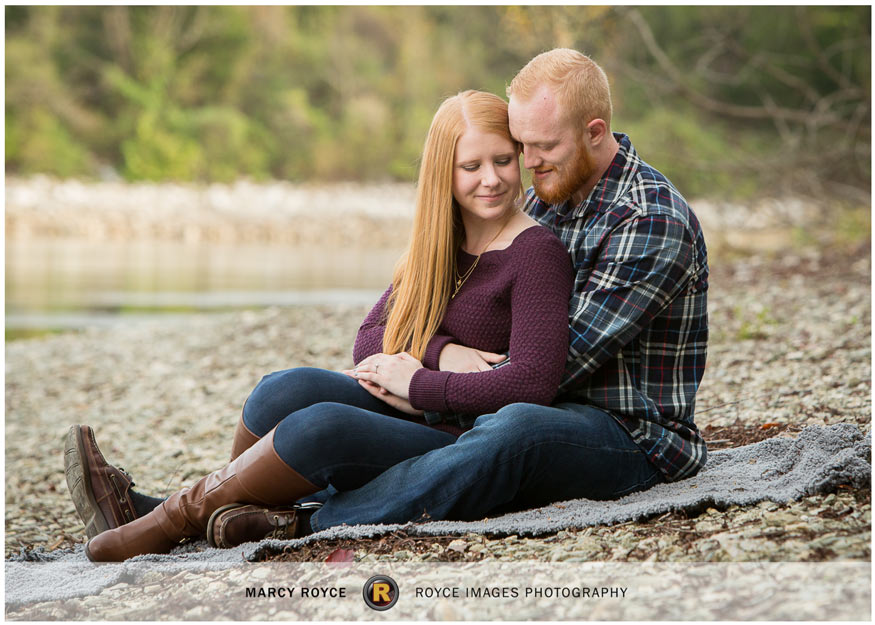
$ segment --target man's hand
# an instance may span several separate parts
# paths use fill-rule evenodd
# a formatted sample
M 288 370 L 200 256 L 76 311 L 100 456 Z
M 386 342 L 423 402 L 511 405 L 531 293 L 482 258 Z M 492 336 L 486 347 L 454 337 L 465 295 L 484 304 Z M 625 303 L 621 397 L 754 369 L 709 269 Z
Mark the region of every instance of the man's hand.
M 363 380 L 375 383 L 390 393 L 406 400 L 409 396 L 409 387 L 414 373 L 423 367 L 421 362 L 405 352 L 391 355 L 385 354 L 376 354 L 360 362 L 354 369 L 342 371 L 343 373 L 358 380 Z
M 496 364 L 506 359 L 506 355 L 487 352 L 452 343 L 448 343 L 441 351 L 439 359 L 439 370 L 444 371 L 449 371 L 461 373 L 488 371 L 492 370 L 492 364 Z
M 393 408 L 410 415 L 419 416 L 423 414 L 423 410 L 417 410 L 412 407 L 409 400 L 401 398 L 390 393 L 378 385 L 364 380 L 359 380 L 359 384 L 366 390 L 375 397 L 383 401 Z

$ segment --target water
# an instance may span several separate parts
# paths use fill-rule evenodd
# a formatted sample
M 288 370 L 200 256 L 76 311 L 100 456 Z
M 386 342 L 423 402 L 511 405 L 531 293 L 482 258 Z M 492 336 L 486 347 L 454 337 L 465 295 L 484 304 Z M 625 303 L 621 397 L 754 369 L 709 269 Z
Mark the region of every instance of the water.
M 7 338 L 48 330 L 81 328 L 173 315 L 245 308 L 346 303 L 367 305 L 373 303 L 388 284 L 401 249 L 327 248 L 320 246 L 301 246 L 294 248 L 267 245 L 191 244 L 164 241 L 100 242 L 66 239 L 19 239 L 6 242 L 6 322 Z

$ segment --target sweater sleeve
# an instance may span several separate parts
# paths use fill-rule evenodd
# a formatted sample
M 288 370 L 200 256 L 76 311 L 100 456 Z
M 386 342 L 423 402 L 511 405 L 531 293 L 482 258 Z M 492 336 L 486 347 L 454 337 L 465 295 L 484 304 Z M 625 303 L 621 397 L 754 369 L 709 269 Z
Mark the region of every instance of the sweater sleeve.
M 353 360 L 356 365 L 362 360 L 374 354 L 382 352 L 385 327 L 384 309 L 392 290 L 391 284 L 367 315 L 359 328 L 353 347 Z
M 385 329 L 385 318 L 384 311 L 389 297 L 392 291 L 391 284 L 365 318 L 358 331 L 353 348 L 353 360 L 355 364 L 372 355 L 383 352 L 383 340 Z M 422 360 L 424 366 L 429 369 L 438 369 L 440 353 L 445 345 L 456 340 L 453 336 L 437 334 L 432 337 L 427 345 L 425 354 Z
M 472 373 L 459 373 L 421 369 L 414 374 L 410 386 L 410 401 L 414 408 L 432 411 L 477 414 L 492 412 L 510 403 L 523 402 L 547 405 L 555 398 L 564 369 L 569 339 L 568 313 L 573 277 L 570 258 L 564 246 L 553 234 L 539 238 L 511 261 L 517 266 L 511 292 L 511 329 L 509 343 L 509 364 L 489 371 Z

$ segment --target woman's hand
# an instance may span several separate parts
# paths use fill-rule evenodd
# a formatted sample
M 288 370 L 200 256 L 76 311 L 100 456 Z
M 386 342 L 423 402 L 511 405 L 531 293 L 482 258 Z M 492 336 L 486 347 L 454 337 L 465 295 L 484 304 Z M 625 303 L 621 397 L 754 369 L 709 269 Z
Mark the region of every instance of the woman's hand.
M 439 359 L 439 370 L 444 371 L 450 371 L 460 373 L 465 373 L 492 370 L 492 364 L 496 364 L 505 360 L 507 356 L 479 350 L 448 342 L 441 351 Z
M 384 354 L 375 354 L 361 361 L 354 369 L 342 371 L 347 375 L 356 379 L 374 383 L 381 387 L 393 395 L 405 400 L 409 399 L 409 388 L 411 380 L 415 372 L 423 367 L 421 362 L 405 352 L 392 355 Z
M 388 404 L 389 406 L 407 414 L 415 416 L 421 416 L 425 411 L 414 409 L 408 399 L 403 399 L 390 393 L 376 384 L 363 380 L 359 380 L 359 384 L 372 395 Z

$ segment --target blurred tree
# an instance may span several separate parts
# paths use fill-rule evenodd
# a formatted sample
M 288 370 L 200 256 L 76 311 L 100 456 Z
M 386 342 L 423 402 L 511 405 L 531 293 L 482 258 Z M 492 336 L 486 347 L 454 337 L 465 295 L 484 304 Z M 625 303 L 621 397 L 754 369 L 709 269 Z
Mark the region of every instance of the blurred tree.
M 45 172 L 63 176 L 94 176 L 111 166 L 129 179 L 231 180 L 239 176 L 305 181 L 415 179 L 422 144 L 434 110 L 444 97 L 472 87 L 501 94 L 516 71 L 537 53 L 558 46 L 571 46 L 595 57 L 610 75 L 615 103 L 614 129 L 631 133 L 644 158 L 661 169 L 688 195 L 743 195 L 795 192 L 868 201 L 870 154 L 870 7 L 791 7 L 401 6 L 8 6 L 6 13 L 6 171 L 21 174 Z

